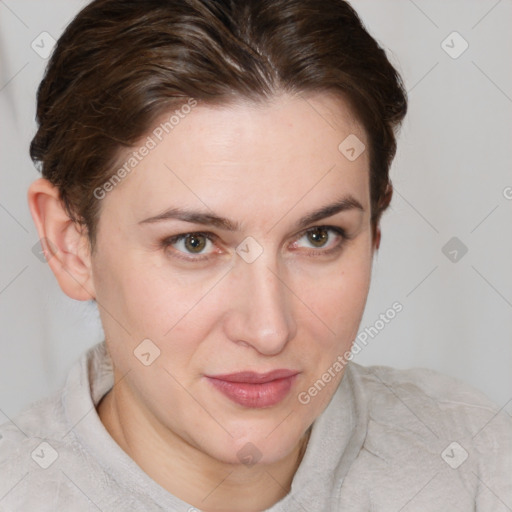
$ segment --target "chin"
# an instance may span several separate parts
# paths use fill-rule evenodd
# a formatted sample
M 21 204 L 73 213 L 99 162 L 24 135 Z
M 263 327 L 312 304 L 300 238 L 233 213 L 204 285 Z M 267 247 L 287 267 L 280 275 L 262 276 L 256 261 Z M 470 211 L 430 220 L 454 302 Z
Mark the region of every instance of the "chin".
M 212 447 L 211 438 L 207 439 L 209 452 L 215 459 L 227 464 L 244 465 L 250 467 L 256 464 L 274 464 L 292 453 L 303 436 L 303 429 L 286 430 L 273 421 L 269 428 L 262 428 L 261 424 L 256 427 L 245 425 L 245 429 L 239 425 L 238 434 L 231 437 L 227 435 Z

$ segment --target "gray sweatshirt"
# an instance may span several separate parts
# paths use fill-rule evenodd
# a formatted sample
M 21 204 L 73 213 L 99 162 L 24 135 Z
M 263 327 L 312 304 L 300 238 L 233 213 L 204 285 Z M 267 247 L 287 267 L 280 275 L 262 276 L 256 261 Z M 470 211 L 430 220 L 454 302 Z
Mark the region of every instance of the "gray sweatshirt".
M 512 512 L 512 403 L 500 409 L 480 393 L 452 379 L 428 370 L 397 370 L 382 366 L 364 367 L 350 361 L 339 386 L 328 406 L 314 423 L 307 449 L 286 496 L 267 510 L 271 512 L 370 512 L 432 512 L 457 511 Z M 197 510 L 168 492 L 153 480 L 118 446 L 101 423 L 95 407 L 113 385 L 112 365 L 103 342 L 88 350 L 71 370 L 63 389 L 53 396 L 36 403 L 0 428 L 0 512 L 154 512 L 158 511 L 193 512 Z

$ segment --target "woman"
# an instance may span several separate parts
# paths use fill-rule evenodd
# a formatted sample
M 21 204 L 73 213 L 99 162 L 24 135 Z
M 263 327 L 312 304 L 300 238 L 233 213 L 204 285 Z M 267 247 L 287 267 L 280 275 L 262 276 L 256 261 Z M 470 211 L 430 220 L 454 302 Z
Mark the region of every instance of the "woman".
M 379 222 L 393 195 L 388 171 L 396 150 L 395 132 L 406 113 L 406 98 L 400 78 L 350 6 L 340 0 L 213 1 L 134 1 L 98 0 L 83 9 L 60 38 L 38 92 L 38 130 L 31 144 L 31 158 L 40 164 L 43 177 L 32 184 L 27 198 L 48 262 L 65 294 L 77 300 L 94 300 L 98 305 L 106 341 L 92 348 L 71 371 L 62 392 L 35 405 L 1 428 L 1 510 L 230 511 L 506 510 L 512 508 L 511 471 L 512 431 L 510 419 L 476 392 L 433 372 L 361 367 L 352 362 L 350 350 L 362 317 L 370 283 L 372 259 L 381 239 Z

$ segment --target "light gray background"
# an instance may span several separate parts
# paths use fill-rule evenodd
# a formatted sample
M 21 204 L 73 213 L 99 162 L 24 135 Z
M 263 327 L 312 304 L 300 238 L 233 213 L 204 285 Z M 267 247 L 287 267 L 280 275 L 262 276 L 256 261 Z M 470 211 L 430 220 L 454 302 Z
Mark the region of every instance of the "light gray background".
M 358 0 L 352 2 L 372 34 L 387 48 L 391 59 L 403 75 L 409 95 L 410 109 L 399 139 L 399 150 L 391 173 L 396 192 L 390 209 L 383 218 L 383 241 L 374 266 L 373 284 L 360 331 L 372 325 L 397 300 L 404 308 L 355 358 L 361 364 L 383 364 L 398 367 L 427 367 L 454 376 L 483 391 L 502 407 L 512 398 L 512 234 L 511 230 L 512 188 L 512 68 L 510 64 L 512 0 L 438 0 Z M 62 293 L 48 266 L 30 252 L 38 238 L 26 203 L 27 186 L 39 176 L 28 157 L 28 145 L 34 133 L 35 92 L 46 63 L 31 47 L 32 40 L 41 43 L 41 32 L 48 32 L 56 39 L 85 1 L 0 0 L 0 76 L 1 154 L 0 224 L 1 234 L 0 303 L 2 330 L 0 367 L 0 424 L 30 402 L 59 389 L 72 362 L 87 348 L 103 338 L 96 307 L 70 299 Z M 470 44 L 467 50 L 455 60 L 446 53 L 440 44 L 455 30 Z M 467 254 L 454 263 L 441 250 L 454 235 L 469 248 Z M 452 53 L 461 48 L 461 41 L 450 37 L 447 41 Z

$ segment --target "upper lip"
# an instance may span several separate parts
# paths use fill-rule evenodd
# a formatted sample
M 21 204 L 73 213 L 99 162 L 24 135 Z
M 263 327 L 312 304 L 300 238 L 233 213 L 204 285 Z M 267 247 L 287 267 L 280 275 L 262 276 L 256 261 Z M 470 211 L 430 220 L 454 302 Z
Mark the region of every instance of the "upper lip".
M 208 375 L 207 377 L 228 382 L 237 383 L 245 383 L 256 384 L 267 383 L 279 379 L 287 378 L 295 375 L 300 372 L 296 370 L 284 369 L 279 369 L 263 373 L 259 373 L 251 371 L 244 371 L 235 373 L 218 375 Z

